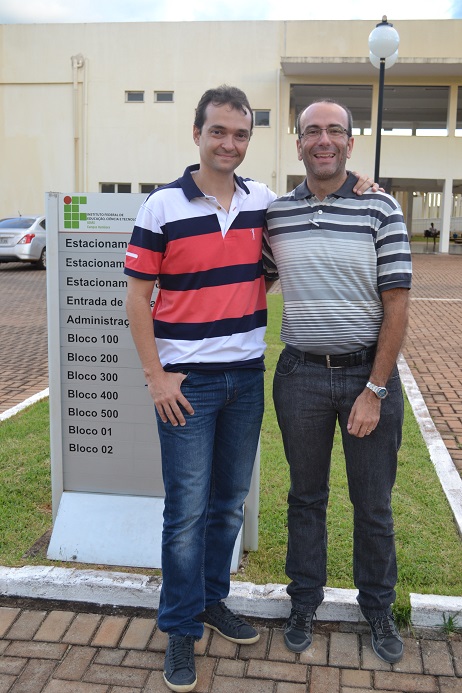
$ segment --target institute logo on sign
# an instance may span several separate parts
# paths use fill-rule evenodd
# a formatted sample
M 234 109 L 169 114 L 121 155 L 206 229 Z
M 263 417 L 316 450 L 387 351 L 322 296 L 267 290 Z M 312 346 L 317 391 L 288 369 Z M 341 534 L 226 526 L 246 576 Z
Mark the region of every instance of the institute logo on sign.
M 87 196 L 74 196 L 66 195 L 64 198 L 64 229 L 80 229 L 80 222 L 87 222 L 87 213 L 80 210 L 87 205 Z

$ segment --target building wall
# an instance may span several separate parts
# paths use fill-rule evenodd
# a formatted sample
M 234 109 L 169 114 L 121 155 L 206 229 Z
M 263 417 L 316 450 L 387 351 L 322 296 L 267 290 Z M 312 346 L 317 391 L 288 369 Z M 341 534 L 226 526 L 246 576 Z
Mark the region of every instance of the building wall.
M 294 22 L 202 22 L 24 25 L 0 25 L 0 215 L 43 212 L 45 191 L 99 191 L 101 182 L 131 183 L 133 192 L 139 192 L 139 184 L 168 182 L 177 177 L 188 164 L 197 162 L 197 150 L 191 138 L 195 104 L 206 89 L 226 82 L 243 88 L 255 109 L 271 109 L 271 127 L 256 128 L 241 173 L 264 181 L 279 193 L 285 192 L 288 176 L 303 175 L 303 165 L 297 161 L 294 135 L 288 132 L 290 87 L 291 83 L 372 83 L 377 91 L 378 71 L 362 76 L 349 76 L 344 64 L 369 63 L 367 38 L 376 23 L 360 21 Z M 423 177 L 462 179 L 462 139 L 451 135 L 444 138 L 382 137 L 382 176 L 387 177 Z M 461 57 L 462 21 L 399 21 L 400 59 L 419 62 L 431 54 L 440 64 Z M 357 136 L 351 164 L 353 169 L 373 174 L 375 136 Z M 285 74 L 281 69 L 281 56 L 311 61 L 304 74 Z M 458 74 L 419 77 L 415 83 L 462 85 L 462 67 Z M 125 91 L 145 91 L 145 103 L 125 103 Z M 174 103 L 154 103 L 154 91 L 174 91 Z M 391 72 L 387 76 L 387 83 L 410 83 Z M 330 61 L 330 71 L 323 72 L 322 63 Z M 336 75 L 335 60 L 342 69 Z

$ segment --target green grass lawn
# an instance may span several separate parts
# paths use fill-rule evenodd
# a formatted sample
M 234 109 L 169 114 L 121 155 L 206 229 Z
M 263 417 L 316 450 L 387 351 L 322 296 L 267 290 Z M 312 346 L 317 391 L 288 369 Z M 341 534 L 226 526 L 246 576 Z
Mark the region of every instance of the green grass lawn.
M 405 428 L 393 501 L 399 569 L 397 608 L 404 614 L 409 607 L 409 592 L 462 595 L 462 559 L 461 542 L 450 510 L 410 407 L 406 400 Z M 12 418 L 0 423 L 0 564 L 7 566 L 30 564 L 63 564 L 46 560 L 44 549 L 35 556 L 22 557 L 51 526 L 51 498 L 49 444 L 48 403 L 45 399 Z M 286 541 L 286 502 L 288 486 L 288 472 L 271 398 L 272 377 L 281 346 L 279 339 L 282 299 L 281 295 L 269 295 L 269 327 L 267 335 L 266 409 L 262 433 L 259 550 L 248 555 L 244 570 L 235 578 L 261 584 L 287 582 L 284 572 Z M 351 564 L 352 548 L 352 513 L 348 495 L 340 437 L 337 433 L 334 448 L 331 479 L 331 494 L 328 515 L 329 539 L 328 585 L 334 587 L 353 588 Z M 151 573 L 155 571 L 127 569 L 133 572 Z

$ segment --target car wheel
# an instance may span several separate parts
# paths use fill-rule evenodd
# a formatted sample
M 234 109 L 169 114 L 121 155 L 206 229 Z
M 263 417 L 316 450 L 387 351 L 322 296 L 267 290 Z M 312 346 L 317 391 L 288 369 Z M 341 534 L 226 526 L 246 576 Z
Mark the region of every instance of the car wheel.
M 37 268 L 42 270 L 46 270 L 46 246 L 42 251 L 40 257 L 40 259 L 36 262 L 34 264 Z

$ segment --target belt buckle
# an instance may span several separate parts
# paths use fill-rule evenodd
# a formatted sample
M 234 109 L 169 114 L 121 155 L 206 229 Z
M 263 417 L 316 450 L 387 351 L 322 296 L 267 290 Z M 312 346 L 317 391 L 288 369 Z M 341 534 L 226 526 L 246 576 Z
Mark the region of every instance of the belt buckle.
M 325 356 L 326 360 L 326 364 L 327 368 L 331 369 L 335 369 L 342 368 L 342 366 L 332 366 L 330 362 L 330 355 L 327 355 Z

